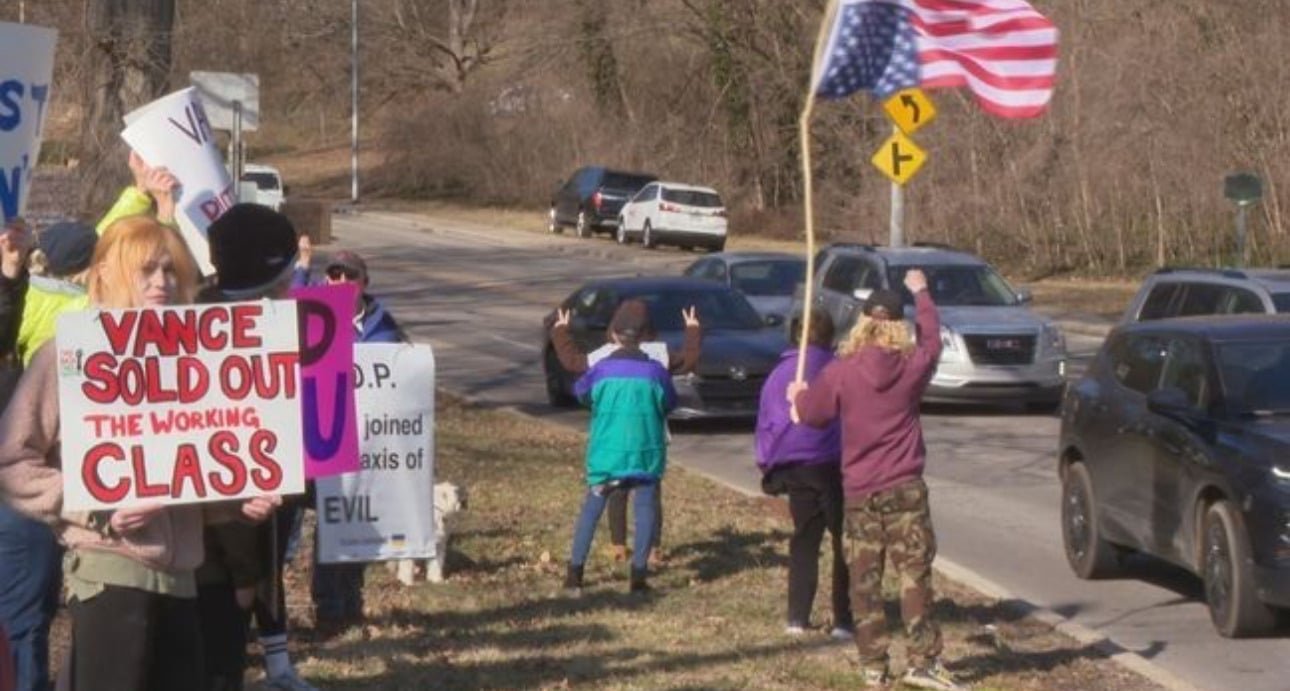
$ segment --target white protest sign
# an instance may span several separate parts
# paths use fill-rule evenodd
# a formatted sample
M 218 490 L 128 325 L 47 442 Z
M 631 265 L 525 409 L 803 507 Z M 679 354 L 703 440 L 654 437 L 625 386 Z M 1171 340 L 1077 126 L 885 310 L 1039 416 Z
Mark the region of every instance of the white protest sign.
M 206 231 L 209 225 L 235 203 L 235 190 L 196 89 L 189 87 L 163 97 L 125 115 L 126 128 L 122 133 L 123 140 L 151 167 L 166 167 L 181 184 L 176 200 L 176 221 L 182 234 L 205 276 L 213 274 L 214 269 L 210 262 Z
M 433 517 L 435 360 L 429 345 L 391 344 L 355 344 L 355 379 L 362 471 L 316 478 L 319 552 L 320 563 L 354 562 L 435 557 L 435 529 Z
M 38 161 L 43 134 L 43 125 L 48 112 L 57 34 L 54 30 L 36 26 L 0 22 L 0 218 L 5 222 L 25 213 L 31 178 Z
M 651 359 L 660 363 L 666 370 L 669 366 L 669 356 L 667 343 L 659 341 L 640 343 L 640 349 Z M 587 354 L 588 367 L 591 367 L 617 350 L 621 347 L 612 343 L 608 343 Z
M 56 339 L 64 493 L 64 510 L 108 509 L 153 502 L 177 504 L 234 499 L 267 494 L 296 494 L 304 491 L 298 328 L 295 301 L 267 301 L 133 310 L 85 310 L 59 316 Z

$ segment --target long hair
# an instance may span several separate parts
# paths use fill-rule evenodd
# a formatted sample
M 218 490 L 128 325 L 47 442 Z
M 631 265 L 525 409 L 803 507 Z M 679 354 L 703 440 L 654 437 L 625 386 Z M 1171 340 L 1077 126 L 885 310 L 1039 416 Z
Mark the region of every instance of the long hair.
M 180 304 L 192 302 L 197 290 L 199 271 L 185 243 L 175 230 L 159 223 L 150 217 L 140 215 L 124 217 L 112 223 L 105 231 L 97 243 L 92 259 L 88 290 L 89 299 L 94 305 L 110 308 L 127 308 L 139 306 L 141 299 L 136 293 L 137 275 L 159 250 L 163 250 L 170 256 L 177 282 L 173 303 Z
M 873 346 L 889 352 L 898 352 L 903 356 L 910 354 L 914 347 L 913 336 L 908 324 L 904 320 L 894 319 L 877 319 L 862 315 L 844 339 L 838 345 L 837 352 L 840 357 L 846 357 L 868 346 Z

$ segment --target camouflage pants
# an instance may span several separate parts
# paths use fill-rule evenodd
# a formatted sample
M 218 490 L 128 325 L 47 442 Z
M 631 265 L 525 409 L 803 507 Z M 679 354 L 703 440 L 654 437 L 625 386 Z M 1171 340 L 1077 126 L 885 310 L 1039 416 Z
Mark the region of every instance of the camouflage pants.
M 885 565 L 888 557 L 899 578 L 900 609 L 908 640 L 908 659 L 912 665 L 921 665 L 940 655 L 942 646 L 941 631 L 931 618 L 934 595 L 931 583 L 931 567 L 937 549 L 930 516 L 927 487 L 922 479 L 916 479 L 858 500 L 847 499 L 845 517 L 849 555 L 851 603 L 855 625 L 855 640 L 862 663 L 880 663 L 886 660 L 889 645 L 882 588 Z

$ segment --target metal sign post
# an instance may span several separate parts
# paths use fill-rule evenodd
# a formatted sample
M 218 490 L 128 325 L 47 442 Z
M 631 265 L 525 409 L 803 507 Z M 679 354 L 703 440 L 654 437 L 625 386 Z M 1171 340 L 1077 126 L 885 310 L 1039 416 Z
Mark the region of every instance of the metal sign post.
M 1247 217 L 1249 207 L 1259 202 L 1262 197 L 1262 184 L 1260 178 L 1252 173 L 1243 172 L 1230 174 L 1224 178 L 1224 196 L 1236 205 L 1236 217 L 1235 222 L 1236 228 L 1237 260 L 1241 266 L 1248 265 L 1249 261 L 1247 239 Z

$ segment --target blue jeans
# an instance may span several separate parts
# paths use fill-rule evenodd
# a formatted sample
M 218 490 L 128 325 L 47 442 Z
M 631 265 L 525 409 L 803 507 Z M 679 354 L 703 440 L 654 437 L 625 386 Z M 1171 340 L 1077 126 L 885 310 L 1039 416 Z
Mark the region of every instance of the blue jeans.
M 57 608 L 61 586 L 61 549 L 51 529 L 45 524 L 27 518 L 0 504 L 0 617 L 9 638 L 19 691 L 45 691 L 49 685 L 49 629 Z
M 656 522 L 656 497 L 658 490 L 658 480 L 648 481 L 636 481 L 631 484 L 633 500 L 634 527 L 632 565 L 634 569 L 645 570 L 654 538 Z M 570 563 L 576 567 L 583 566 L 590 551 L 597 525 L 613 489 L 606 485 L 594 485 L 589 488 L 582 505 L 581 512 L 576 525 Z

